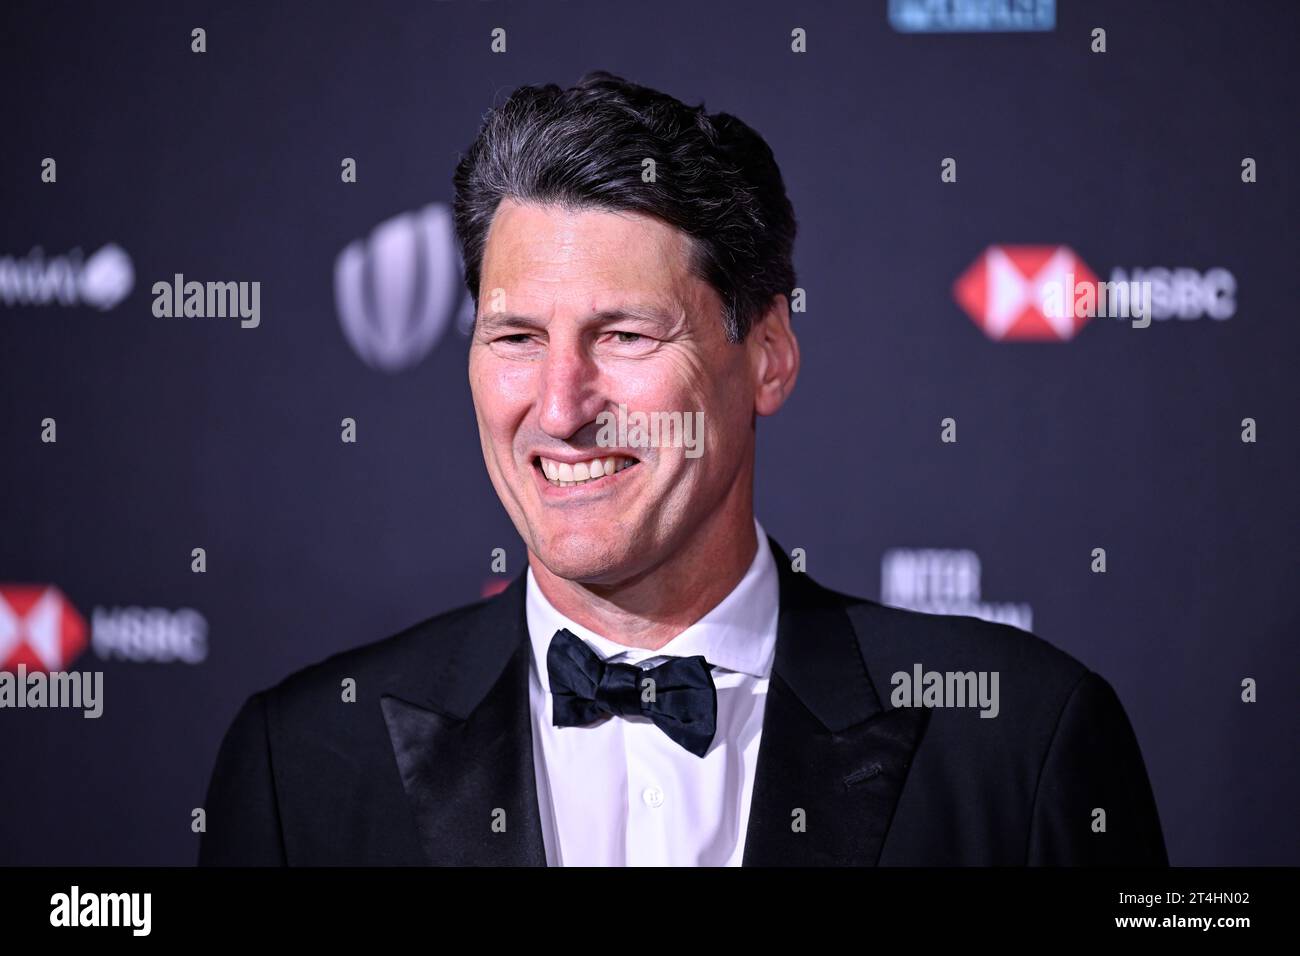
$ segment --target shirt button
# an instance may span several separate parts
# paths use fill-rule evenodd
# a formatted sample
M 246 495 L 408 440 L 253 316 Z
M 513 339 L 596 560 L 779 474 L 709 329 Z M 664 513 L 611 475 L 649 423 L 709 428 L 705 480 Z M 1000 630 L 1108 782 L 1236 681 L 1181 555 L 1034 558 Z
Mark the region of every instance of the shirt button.
M 656 808 L 662 805 L 664 801 L 664 793 L 660 788 L 652 786 L 645 789 L 642 794 L 644 802 L 650 807 Z

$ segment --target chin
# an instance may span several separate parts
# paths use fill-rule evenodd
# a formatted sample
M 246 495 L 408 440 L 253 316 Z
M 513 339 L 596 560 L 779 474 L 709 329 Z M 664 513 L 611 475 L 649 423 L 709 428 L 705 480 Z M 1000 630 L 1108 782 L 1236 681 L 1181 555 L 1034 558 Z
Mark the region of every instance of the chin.
M 585 531 L 562 532 L 549 538 L 544 546 L 536 548 L 534 552 L 549 571 L 560 578 L 586 584 L 612 584 L 624 579 L 637 571 L 637 554 L 613 544 L 607 539 Z

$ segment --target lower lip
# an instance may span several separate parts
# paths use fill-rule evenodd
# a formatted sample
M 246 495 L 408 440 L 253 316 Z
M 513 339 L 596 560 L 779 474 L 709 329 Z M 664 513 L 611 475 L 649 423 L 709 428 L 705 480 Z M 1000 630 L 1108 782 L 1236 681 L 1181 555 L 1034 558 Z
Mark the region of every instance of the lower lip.
M 641 463 L 637 463 L 594 481 L 564 487 L 553 485 L 537 465 L 533 465 L 531 469 L 540 488 L 540 492 L 545 500 L 560 502 L 572 500 L 585 500 L 615 491 L 624 484 L 627 473 L 635 470 Z

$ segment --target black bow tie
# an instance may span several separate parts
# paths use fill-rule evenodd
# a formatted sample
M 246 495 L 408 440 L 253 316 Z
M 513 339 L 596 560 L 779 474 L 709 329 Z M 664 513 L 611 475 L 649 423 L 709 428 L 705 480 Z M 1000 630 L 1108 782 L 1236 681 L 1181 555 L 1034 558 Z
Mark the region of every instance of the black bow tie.
M 572 632 L 562 628 L 555 633 L 548 649 L 547 665 L 553 703 L 554 726 L 583 726 L 609 715 L 646 717 L 683 748 L 703 758 L 716 731 L 716 691 L 709 664 L 703 656 L 668 658 L 665 662 L 646 669 L 628 663 L 606 663 Z

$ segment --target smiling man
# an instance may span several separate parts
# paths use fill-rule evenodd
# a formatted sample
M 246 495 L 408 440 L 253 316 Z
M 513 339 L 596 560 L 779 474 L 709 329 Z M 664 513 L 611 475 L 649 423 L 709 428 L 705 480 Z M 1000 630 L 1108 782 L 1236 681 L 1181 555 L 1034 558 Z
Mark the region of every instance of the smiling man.
M 470 349 L 469 372 L 488 474 L 530 553 L 530 572 L 542 593 L 563 613 L 599 634 L 617 635 L 620 644 L 657 649 L 713 609 L 739 582 L 757 551 L 752 500 L 756 416 L 775 413 L 794 384 L 799 359 L 784 294 L 775 292 L 764 313 L 753 317 L 744 344 L 727 340 L 721 295 L 696 274 L 695 256 L 688 235 L 647 213 L 567 208 L 504 197 L 490 224 L 480 286 L 501 310 L 480 316 Z M 601 416 L 622 404 L 632 411 L 700 413 L 707 455 L 691 458 L 684 447 L 600 447 Z M 793 223 L 787 210 L 783 226 L 792 237 Z
M 584 865 L 1163 864 L 1168 861 L 1140 751 L 1121 705 L 1105 680 L 1036 637 L 1000 624 L 897 610 L 820 588 L 763 530 L 752 512 L 757 419 L 777 413 L 794 389 L 801 358 L 789 315 L 795 218 L 771 150 L 748 125 L 599 72 L 570 89 L 524 86 L 490 114 L 455 173 L 455 222 L 476 314 L 467 368 L 488 476 L 528 550 L 529 568 L 501 595 L 304 669 L 246 701 L 223 742 L 209 789 L 202 864 L 515 864 Z M 665 431 L 603 428 L 615 413 L 634 421 L 698 422 L 697 450 Z M 357 703 L 341 703 L 340 685 L 355 680 Z

